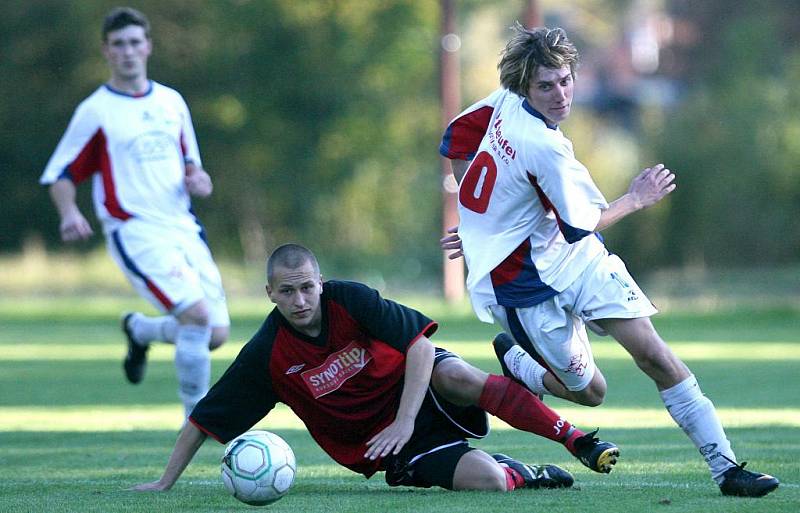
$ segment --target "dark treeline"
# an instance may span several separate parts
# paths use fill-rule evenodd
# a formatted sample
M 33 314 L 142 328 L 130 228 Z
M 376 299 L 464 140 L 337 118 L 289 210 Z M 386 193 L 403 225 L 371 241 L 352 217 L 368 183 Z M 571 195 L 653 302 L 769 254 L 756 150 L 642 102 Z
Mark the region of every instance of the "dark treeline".
M 368 268 L 392 278 L 420 282 L 438 275 L 441 259 L 437 241 L 441 230 L 438 93 L 439 7 L 438 1 L 390 0 L 303 1 L 287 0 L 194 2 L 187 0 L 134 1 L 153 23 L 154 52 L 149 65 L 150 77 L 180 90 L 191 107 L 205 166 L 216 182 L 213 197 L 194 202 L 217 255 L 259 261 L 274 244 L 292 240 L 312 245 L 330 267 L 346 274 Z M 667 208 L 626 221 L 608 231 L 613 247 L 632 261 L 661 266 L 701 263 L 719 265 L 778 264 L 797 260 L 800 244 L 800 223 L 796 219 L 800 197 L 800 44 L 797 2 L 738 3 L 669 1 L 669 13 L 693 25 L 694 40 L 673 50 L 671 79 L 681 85 L 681 99 L 666 109 L 638 111 L 637 138 L 646 155 L 680 171 L 679 186 Z M 112 4 L 105 2 L 28 1 L 10 0 L 0 21 L 0 167 L 4 181 L 0 217 L 0 251 L 18 251 L 29 237 L 41 238 L 49 248 L 59 248 L 56 214 L 37 179 L 77 104 L 108 77 L 100 51 L 100 22 Z M 81 189 L 81 203 L 91 217 L 88 186 Z M 465 17 L 482 3 L 464 2 L 460 16 Z M 494 62 L 488 62 L 485 71 L 494 74 Z M 627 4 L 608 1 L 613 8 Z

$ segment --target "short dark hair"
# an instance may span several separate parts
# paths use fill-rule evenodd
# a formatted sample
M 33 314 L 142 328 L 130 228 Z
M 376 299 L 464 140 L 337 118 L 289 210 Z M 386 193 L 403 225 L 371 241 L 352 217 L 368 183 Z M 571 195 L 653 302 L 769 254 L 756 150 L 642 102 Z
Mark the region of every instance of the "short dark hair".
M 102 41 L 106 43 L 108 34 L 111 32 L 119 30 L 131 25 L 136 25 L 143 28 L 147 38 L 150 39 L 150 24 L 146 16 L 141 12 L 135 9 L 128 7 L 116 7 L 109 12 L 104 21 L 102 28 Z
M 268 283 L 272 282 L 275 267 L 283 267 L 289 269 L 297 269 L 307 262 L 310 262 L 315 272 L 319 273 L 319 264 L 314 254 L 308 249 L 301 245 L 292 243 L 288 243 L 280 246 L 272 252 L 267 261 L 267 279 Z
M 503 87 L 523 97 L 527 96 L 531 81 L 540 67 L 557 69 L 568 65 L 574 78 L 579 58 L 578 51 L 561 28 L 552 29 L 544 27 L 527 29 L 517 21 L 512 29 L 515 33 L 502 52 L 502 57 L 498 67 L 500 74 L 500 80 Z

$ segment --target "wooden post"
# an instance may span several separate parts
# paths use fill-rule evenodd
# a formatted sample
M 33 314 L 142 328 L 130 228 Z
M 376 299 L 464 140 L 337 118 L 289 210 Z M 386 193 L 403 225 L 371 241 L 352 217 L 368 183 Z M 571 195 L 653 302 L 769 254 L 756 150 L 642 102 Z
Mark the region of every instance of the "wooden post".
M 440 38 L 440 90 L 442 131 L 460 110 L 459 53 L 461 41 L 456 32 L 456 17 L 454 0 L 440 0 L 441 21 Z M 443 235 L 447 228 L 458 225 L 457 198 L 457 185 L 452 174 L 449 161 L 442 156 L 441 163 L 443 218 Z M 464 259 L 449 260 L 443 252 L 443 292 L 446 301 L 450 303 L 461 301 L 464 296 Z

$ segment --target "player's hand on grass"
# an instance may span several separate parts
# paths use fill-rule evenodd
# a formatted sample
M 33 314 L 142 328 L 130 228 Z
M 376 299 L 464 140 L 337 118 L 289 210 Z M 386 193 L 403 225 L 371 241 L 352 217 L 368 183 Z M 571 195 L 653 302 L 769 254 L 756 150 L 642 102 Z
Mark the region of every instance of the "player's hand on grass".
M 638 208 L 646 208 L 658 202 L 674 190 L 676 186 L 674 183 L 675 175 L 662 164 L 658 164 L 643 171 L 636 177 L 632 181 L 628 191 Z
M 160 480 L 147 483 L 143 483 L 132 487 L 128 490 L 135 491 L 167 491 L 170 487 L 164 484 L 162 484 Z
M 462 243 L 458 233 L 458 226 L 447 228 L 447 233 L 451 234 L 440 239 L 440 245 L 443 251 L 456 250 L 448 255 L 448 259 L 455 259 L 463 256 Z
M 186 163 L 186 175 L 184 179 L 185 186 L 190 195 L 201 197 L 207 197 L 213 192 L 213 185 L 209 174 L 204 170 L 196 165 L 191 163 Z
M 369 448 L 365 454 L 365 458 L 373 460 L 379 457 L 384 457 L 390 454 L 398 454 L 402 448 L 409 440 L 414 430 L 414 418 L 404 418 L 402 419 L 397 419 L 367 442 Z
M 89 223 L 79 210 L 76 208 L 65 214 L 61 221 L 59 229 L 61 237 L 64 242 L 70 242 L 86 240 L 93 235 L 93 231 Z

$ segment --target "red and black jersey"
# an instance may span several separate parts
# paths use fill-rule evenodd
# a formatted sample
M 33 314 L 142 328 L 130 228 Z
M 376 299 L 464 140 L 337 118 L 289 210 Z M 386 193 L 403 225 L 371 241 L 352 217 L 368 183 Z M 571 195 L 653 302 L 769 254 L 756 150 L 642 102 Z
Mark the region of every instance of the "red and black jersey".
M 337 463 L 368 477 L 382 468 L 380 460 L 371 461 L 362 457 L 367 449 L 366 442 L 395 419 L 402 391 L 406 351 L 419 337 L 432 335 L 438 327 L 434 321 L 417 311 L 381 297 L 377 291 L 359 283 L 342 281 L 324 282 L 320 304 L 322 311 L 322 331 L 318 337 L 309 337 L 295 330 L 276 308 L 269 315 L 259 330 L 243 348 L 235 360 L 192 413 L 189 420 L 204 432 L 225 444 L 260 421 L 279 402 L 287 404 L 303 422 L 314 439 Z

